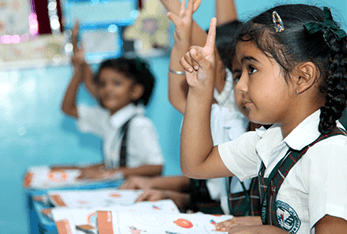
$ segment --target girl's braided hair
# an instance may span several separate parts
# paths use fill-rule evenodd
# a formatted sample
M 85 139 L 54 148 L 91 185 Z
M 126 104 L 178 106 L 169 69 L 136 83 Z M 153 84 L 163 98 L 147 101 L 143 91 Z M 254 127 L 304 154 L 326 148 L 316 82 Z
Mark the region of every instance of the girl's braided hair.
M 289 75 L 297 64 L 308 61 L 312 62 L 316 65 L 320 72 L 319 83 L 319 91 L 322 93 L 325 103 L 321 108 L 319 131 L 324 134 L 330 131 L 336 127 L 336 122 L 341 116 L 346 107 L 347 89 L 347 38 L 345 33 L 332 18 L 327 19 L 327 14 L 331 11 L 327 8 L 321 9 L 317 7 L 303 4 L 287 4 L 272 8 L 261 14 L 244 24 L 236 40 L 236 41 L 253 41 L 256 46 L 265 54 L 274 58 L 280 65 L 283 69 L 286 81 L 289 79 Z M 278 13 L 284 25 L 284 30 L 280 32 L 276 32 L 272 18 L 274 10 Z M 315 30 L 310 29 L 311 25 L 317 29 Z

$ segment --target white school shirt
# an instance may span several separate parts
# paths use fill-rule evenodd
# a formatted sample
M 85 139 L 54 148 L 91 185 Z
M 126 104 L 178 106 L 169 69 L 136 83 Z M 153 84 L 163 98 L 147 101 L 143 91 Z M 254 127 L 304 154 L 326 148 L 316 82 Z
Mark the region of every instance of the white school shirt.
M 83 132 L 89 132 L 100 136 L 103 140 L 103 150 L 105 165 L 109 168 L 115 168 L 119 167 L 120 155 L 120 149 L 122 137 L 120 133 L 120 129 L 126 121 L 135 116 L 130 122 L 128 130 L 127 149 L 127 167 L 131 168 L 143 165 L 162 165 L 164 161 L 157 134 L 154 126 L 150 119 L 144 116 L 145 108 L 141 105 L 129 104 L 121 109 L 111 116 L 106 109 L 99 107 L 90 107 L 82 105 L 78 106 L 78 119 L 77 121 L 79 129 Z
M 339 135 L 330 137 L 317 143 L 308 149 L 306 153 L 292 168 L 281 186 L 277 196 L 277 215 L 280 224 L 287 232 L 300 234 L 315 233 L 314 226 L 317 222 L 327 214 L 347 220 L 347 137 Z M 320 109 L 302 121 L 284 140 L 279 125 L 274 125 L 267 130 L 263 128 L 253 132 L 248 132 L 241 136 L 238 140 L 222 144 L 218 146 L 219 153 L 222 160 L 229 170 L 240 178 L 240 180 L 245 180 L 257 176 L 262 160 L 266 168 L 264 176 L 267 178 L 274 167 L 285 155 L 288 150 L 288 146 L 296 150 L 300 150 L 318 138 L 320 134 L 318 129 Z M 338 127 L 343 126 L 337 121 Z
M 214 89 L 214 97 L 218 104 L 213 104 L 211 111 L 211 130 L 214 146 L 228 141 L 235 140 L 241 135 L 247 131 L 249 121 L 245 117 L 238 109 L 236 105 L 233 86 L 233 79 L 232 74 L 229 69 L 226 68 L 226 81 L 223 89 L 221 93 Z M 215 200 L 220 200 L 222 210 L 225 214 L 229 214 L 228 188 L 229 180 L 228 178 L 219 178 L 217 179 L 211 179 L 207 180 L 207 184 L 211 197 Z M 238 179 L 235 176 L 232 180 L 230 188 L 233 193 L 244 191 Z M 246 188 L 249 188 L 250 180 L 245 182 Z

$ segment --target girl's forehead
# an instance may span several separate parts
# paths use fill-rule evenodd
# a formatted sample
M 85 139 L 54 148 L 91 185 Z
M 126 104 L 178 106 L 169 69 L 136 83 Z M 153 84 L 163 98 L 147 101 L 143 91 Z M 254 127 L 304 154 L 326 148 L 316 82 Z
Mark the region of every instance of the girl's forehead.
M 263 55 L 264 55 L 260 49 L 256 47 L 254 43 L 251 41 L 241 41 L 237 43 L 236 47 L 236 51 L 235 55 L 238 62 L 241 63 L 243 62 L 245 58 L 253 58 L 260 57 Z

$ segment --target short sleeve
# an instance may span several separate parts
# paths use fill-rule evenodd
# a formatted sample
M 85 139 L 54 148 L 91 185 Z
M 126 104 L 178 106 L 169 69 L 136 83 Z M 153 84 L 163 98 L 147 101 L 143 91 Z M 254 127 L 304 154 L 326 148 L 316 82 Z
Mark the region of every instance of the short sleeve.
M 305 168 L 304 180 L 309 192 L 309 200 L 310 224 L 311 228 L 322 218 L 327 214 L 333 216 L 342 218 L 347 220 L 347 184 L 346 180 L 347 176 L 347 172 L 346 168 L 347 162 L 347 137 L 343 136 L 335 136 L 322 141 L 311 148 L 307 153 L 307 157 L 303 157 L 303 165 Z
M 85 132 L 92 133 L 97 135 L 101 137 L 104 135 L 104 130 L 105 126 L 104 125 L 109 121 L 107 121 L 109 114 L 106 110 L 99 107 L 90 107 L 83 105 L 81 105 L 77 107 L 78 113 L 77 125 L 80 131 Z
M 218 151 L 223 162 L 228 169 L 242 181 L 255 177 L 257 174 L 260 163 L 260 160 L 256 153 L 255 146 L 259 139 L 258 135 L 254 132 L 247 132 L 237 139 L 238 140 L 228 142 L 218 145 Z
M 130 129 L 129 138 L 129 147 L 130 153 L 136 157 L 136 160 L 134 160 L 135 165 L 130 165 L 128 166 L 149 165 L 164 165 L 164 160 L 159 142 L 158 135 L 155 128 L 153 123 L 146 117 L 142 116 L 138 116 L 131 121 L 129 129 Z

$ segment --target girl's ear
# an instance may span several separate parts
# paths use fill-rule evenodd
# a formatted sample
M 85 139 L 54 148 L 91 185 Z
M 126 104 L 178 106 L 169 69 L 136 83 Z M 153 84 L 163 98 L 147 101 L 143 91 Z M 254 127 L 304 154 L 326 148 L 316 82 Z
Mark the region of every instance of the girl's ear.
M 136 101 L 140 99 L 144 93 L 145 90 L 143 85 L 139 84 L 134 84 L 134 88 L 133 86 L 131 97 L 133 101 Z
M 318 80 L 320 73 L 317 67 L 314 63 L 310 62 L 307 62 L 300 64 L 297 68 L 296 92 L 299 94 L 304 92 L 312 87 Z

